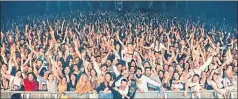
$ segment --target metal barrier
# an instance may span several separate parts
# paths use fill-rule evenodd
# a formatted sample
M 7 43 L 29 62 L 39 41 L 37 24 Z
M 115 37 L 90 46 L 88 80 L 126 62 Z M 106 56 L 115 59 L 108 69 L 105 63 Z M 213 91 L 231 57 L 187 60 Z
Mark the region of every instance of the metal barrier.
M 141 93 L 138 92 L 136 93 L 134 98 L 136 99 L 137 98 L 198 98 L 194 96 L 192 92 L 188 92 L 188 94 L 187 96 L 183 96 L 184 91 L 179 92 L 167 91 L 162 94 L 164 95 L 162 95 L 157 91 L 151 91 L 147 92 Z M 57 98 L 57 92 L 53 92 L 37 91 L 33 92 L 19 91 L 2 91 L 1 94 L 1 98 L 11 98 L 11 96 L 15 93 L 21 93 L 21 97 L 25 99 L 40 98 L 48 98 L 52 99 Z M 100 95 L 96 94 L 96 95 L 91 93 L 87 94 L 85 94 L 79 95 L 74 92 L 73 92 L 68 91 L 63 94 L 72 98 L 82 98 L 86 99 L 93 98 L 99 98 Z M 219 94 L 213 90 L 204 90 L 206 91 L 202 91 L 198 97 L 199 98 L 222 98 L 222 96 L 219 96 Z M 233 98 L 237 99 L 238 98 L 237 93 L 237 91 L 230 91 L 228 96 L 230 96 L 227 98 Z M 101 92 L 100 94 L 102 95 Z

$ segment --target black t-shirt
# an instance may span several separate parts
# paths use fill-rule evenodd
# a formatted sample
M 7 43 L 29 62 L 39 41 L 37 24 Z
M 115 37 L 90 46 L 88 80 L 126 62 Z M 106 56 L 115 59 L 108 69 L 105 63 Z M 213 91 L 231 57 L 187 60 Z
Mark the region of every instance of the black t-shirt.
M 75 80 L 75 84 L 73 85 L 71 80 L 68 84 L 67 82 L 67 91 L 75 91 L 76 89 L 77 82 Z

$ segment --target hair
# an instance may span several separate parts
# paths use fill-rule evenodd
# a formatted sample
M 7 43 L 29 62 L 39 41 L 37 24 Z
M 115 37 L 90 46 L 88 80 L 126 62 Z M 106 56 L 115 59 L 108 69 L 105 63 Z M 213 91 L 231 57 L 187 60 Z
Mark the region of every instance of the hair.
M 111 79 L 109 80 L 113 80 L 112 74 L 110 72 L 106 72 L 105 76 L 106 75 L 108 75 L 106 74 L 110 75 Z
M 136 72 L 140 70 L 142 73 L 142 69 L 141 68 L 137 68 L 136 71 Z
M 124 79 L 122 79 L 121 82 L 128 82 L 128 80 Z
M 146 67 L 145 70 L 148 69 L 152 70 L 151 69 L 153 68 L 149 67 Z
M 21 94 L 20 93 L 16 93 L 12 95 L 11 98 L 12 99 L 21 99 Z
M 193 77 L 197 77 L 195 76 L 200 77 L 198 74 L 194 74 Z
M 95 69 L 91 69 L 90 71 L 90 75 L 91 77 L 91 72 L 92 70 L 95 71 L 95 75 L 97 76 L 98 75 Z
M 174 78 L 175 73 L 177 73 L 179 77 L 178 79 L 178 81 L 181 76 L 177 71 L 175 72 L 174 72 L 172 77 L 174 77 L 171 79 L 175 80 L 175 76 Z
M 31 73 L 33 76 L 33 80 L 36 80 L 37 79 L 36 75 L 32 72 L 30 72 L 27 74 L 27 78 Z

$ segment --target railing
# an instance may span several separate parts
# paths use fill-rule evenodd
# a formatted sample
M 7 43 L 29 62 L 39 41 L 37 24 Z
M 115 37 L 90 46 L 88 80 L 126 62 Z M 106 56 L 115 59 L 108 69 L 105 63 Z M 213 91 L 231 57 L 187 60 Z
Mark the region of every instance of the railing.
M 161 94 L 161 93 L 157 91 L 153 91 L 141 93 L 138 92 L 136 93 L 134 98 L 136 99 L 137 98 L 225 98 L 213 90 L 204 90 L 206 91 L 202 91 L 197 97 L 194 97 L 194 94 L 192 92 L 188 92 L 187 96 L 183 96 L 183 91 L 179 92 L 167 91 Z M 2 91 L 1 94 L 1 98 L 11 98 L 11 96 L 15 93 L 20 93 L 22 98 L 27 99 L 38 98 L 36 99 L 43 98 L 48 98 L 52 99 L 57 98 L 57 92 L 53 92 L 37 91 L 33 92 L 19 91 Z M 64 93 L 64 95 L 66 95 L 72 98 L 101 98 L 97 96 L 99 96 L 104 95 L 100 93 L 95 95 L 93 94 L 92 93 L 79 95 L 74 92 L 72 92 L 69 91 Z M 237 99 L 238 98 L 237 93 L 237 91 L 230 91 L 227 98 Z

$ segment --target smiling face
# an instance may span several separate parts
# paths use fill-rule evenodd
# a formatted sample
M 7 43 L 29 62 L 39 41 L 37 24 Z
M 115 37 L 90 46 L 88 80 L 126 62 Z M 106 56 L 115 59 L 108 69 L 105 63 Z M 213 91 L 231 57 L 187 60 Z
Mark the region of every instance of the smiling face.
M 111 81 L 111 75 L 110 74 L 106 74 L 105 77 L 106 81 Z
M 29 74 L 28 76 L 28 80 L 31 81 L 35 80 L 34 79 L 34 78 L 33 74 Z

